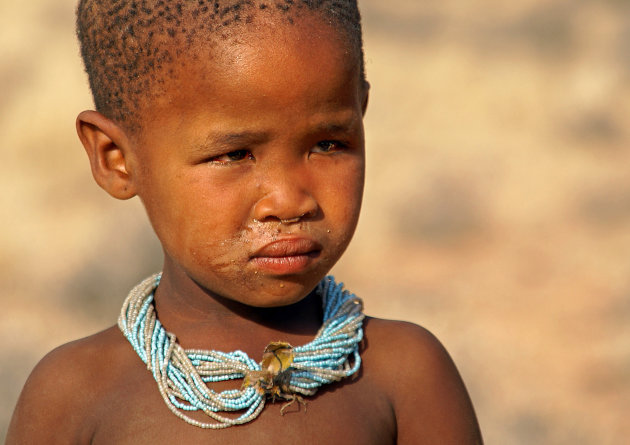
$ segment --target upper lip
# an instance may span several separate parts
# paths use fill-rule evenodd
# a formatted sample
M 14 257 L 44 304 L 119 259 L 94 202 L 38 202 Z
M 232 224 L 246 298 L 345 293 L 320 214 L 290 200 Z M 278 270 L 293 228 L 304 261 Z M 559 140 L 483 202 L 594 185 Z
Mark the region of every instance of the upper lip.
M 297 238 L 282 238 L 266 244 L 254 252 L 253 257 L 283 257 L 303 255 L 322 249 L 322 245 L 312 239 L 299 237 Z

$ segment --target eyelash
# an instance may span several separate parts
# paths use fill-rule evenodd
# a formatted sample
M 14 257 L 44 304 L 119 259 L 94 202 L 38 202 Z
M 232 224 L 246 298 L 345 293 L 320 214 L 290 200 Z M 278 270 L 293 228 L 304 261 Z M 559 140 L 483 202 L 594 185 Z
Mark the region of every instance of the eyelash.
M 340 151 L 344 150 L 348 148 L 347 144 L 340 141 L 334 140 L 324 140 L 317 143 L 316 146 L 322 151 L 314 151 L 317 153 L 321 152 L 322 153 L 328 153 Z
M 251 151 L 245 149 L 241 149 L 222 154 L 209 159 L 210 163 L 227 165 L 240 162 L 246 160 L 251 160 L 255 159 Z M 322 153 L 324 154 L 333 153 L 344 150 L 348 148 L 347 144 L 336 140 L 324 140 L 315 144 L 315 146 L 311 153 Z
M 229 152 L 209 159 L 209 162 L 217 164 L 229 164 L 239 162 L 247 159 L 251 160 L 254 159 L 253 154 L 248 150 L 242 149 Z M 223 158 L 229 158 L 227 159 L 221 159 Z M 239 159 L 232 159 L 237 158 Z

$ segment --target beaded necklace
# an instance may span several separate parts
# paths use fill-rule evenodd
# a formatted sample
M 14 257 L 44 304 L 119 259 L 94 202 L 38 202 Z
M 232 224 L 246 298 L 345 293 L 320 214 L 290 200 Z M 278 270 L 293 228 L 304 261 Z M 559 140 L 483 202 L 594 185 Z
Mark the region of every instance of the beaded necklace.
M 272 342 L 265 349 L 261 363 L 257 363 L 242 351 L 225 352 L 210 350 L 183 349 L 177 342 L 175 335 L 165 330 L 156 316 L 152 296 L 160 281 L 161 274 L 156 274 L 144 280 L 131 291 L 123 304 L 118 322 L 119 327 L 138 355 L 151 371 L 166 404 L 173 413 L 190 424 L 202 428 L 217 429 L 246 423 L 255 419 L 263 409 L 267 398 L 280 398 L 290 401 L 283 408 L 297 400 L 304 404 L 300 395 L 311 396 L 322 385 L 338 381 L 355 373 L 361 364 L 358 346 L 363 337 L 362 322 L 364 318 L 362 300 L 343 288 L 343 283 L 337 284 L 332 277 L 325 277 L 316 288 L 322 299 L 324 312 L 323 324 L 312 342 L 294 348 L 286 342 Z M 215 392 L 207 383 L 243 379 L 242 388 Z M 201 411 L 215 421 L 203 422 L 189 417 L 186 412 Z M 244 411 L 239 417 L 227 417 L 218 413 Z

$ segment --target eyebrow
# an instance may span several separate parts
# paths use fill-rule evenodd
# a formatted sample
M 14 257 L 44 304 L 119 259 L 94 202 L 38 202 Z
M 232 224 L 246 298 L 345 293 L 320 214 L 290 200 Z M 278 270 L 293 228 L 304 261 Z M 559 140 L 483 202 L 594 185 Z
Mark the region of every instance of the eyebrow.
M 317 132 L 334 133 L 338 133 L 345 132 L 353 128 L 354 124 L 354 120 L 348 120 L 347 122 L 331 123 L 323 123 L 315 127 L 315 131 Z
M 327 132 L 331 133 L 346 132 L 352 130 L 361 119 L 357 119 L 357 117 L 354 113 L 350 116 L 341 118 L 322 122 L 316 125 L 313 129 L 316 132 Z
M 259 144 L 265 142 L 269 137 L 268 133 L 264 132 L 246 131 L 241 132 L 229 133 L 222 133 L 218 132 L 209 134 L 205 139 L 195 144 L 190 148 L 194 152 L 205 153 L 210 150 L 220 152 L 221 150 L 230 149 L 238 145 Z
M 228 150 L 238 146 L 263 144 L 271 138 L 270 133 L 263 131 L 240 131 L 223 133 L 219 131 L 208 134 L 206 138 L 191 146 L 191 151 L 194 153 L 207 154 L 209 151 L 219 153 L 224 150 Z M 335 119 L 326 120 L 316 124 L 307 132 L 313 134 L 322 133 L 343 133 L 352 131 L 360 120 L 354 114 L 351 116 Z

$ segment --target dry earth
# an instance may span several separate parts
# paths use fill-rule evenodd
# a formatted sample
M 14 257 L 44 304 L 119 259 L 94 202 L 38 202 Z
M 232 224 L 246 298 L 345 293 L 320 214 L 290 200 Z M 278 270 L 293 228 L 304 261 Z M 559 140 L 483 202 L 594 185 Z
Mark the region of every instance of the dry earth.
M 414 321 L 431 329 L 447 345 L 469 387 L 488 444 L 626 444 L 630 429 L 626 417 L 630 409 L 630 165 L 630 4 L 622 0 L 544 0 L 453 2 L 363 0 L 368 76 L 373 86 L 367 124 L 369 167 L 364 212 L 354 243 L 334 272 L 365 300 L 369 314 Z M 37 0 L 26 2 L 0 1 L 0 200 L 2 228 L 0 242 L 0 433 L 2 438 L 20 388 L 34 363 L 53 346 L 112 325 L 127 288 L 160 265 L 160 252 L 137 201 L 115 203 L 94 185 L 73 128 L 75 113 L 91 106 L 73 35 L 73 1 Z

